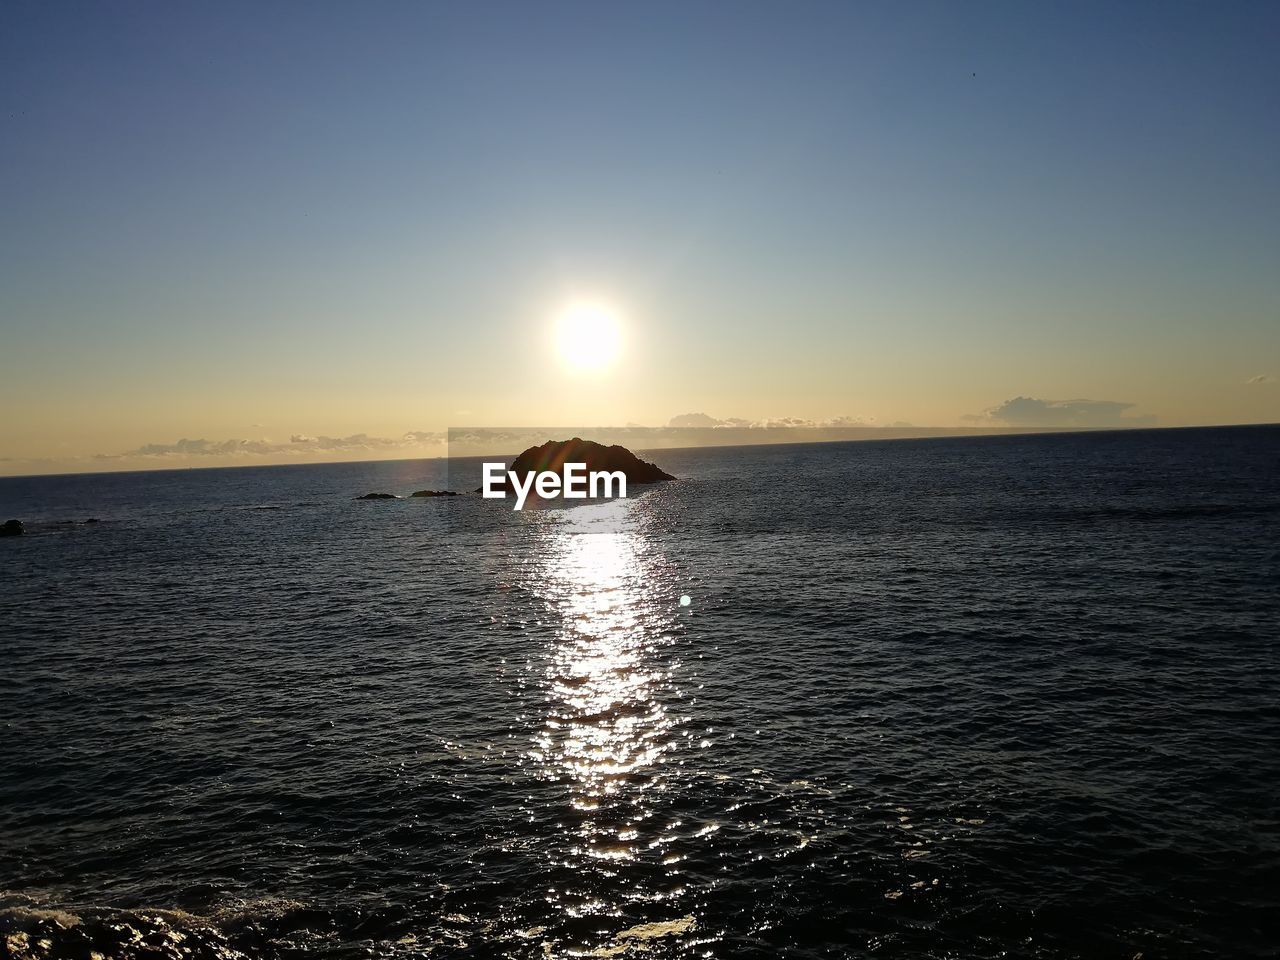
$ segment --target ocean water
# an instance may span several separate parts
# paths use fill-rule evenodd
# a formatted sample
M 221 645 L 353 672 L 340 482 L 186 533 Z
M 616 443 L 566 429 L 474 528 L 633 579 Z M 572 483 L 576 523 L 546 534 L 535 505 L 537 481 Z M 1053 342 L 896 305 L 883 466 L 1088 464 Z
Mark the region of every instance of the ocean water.
M 1280 936 L 1280 428 L 1233 428 L 668 451 L 650 457 L 679 478 L 619 502 L 520 512 L 477 497 L 364 502 L 354 496 L 443 486 L 445 464 L 427 461 L 0 480 L 0 518 L 22 517 L 32 535 L 0 540 L 0 956 L 171 957 L 1275 957 Z

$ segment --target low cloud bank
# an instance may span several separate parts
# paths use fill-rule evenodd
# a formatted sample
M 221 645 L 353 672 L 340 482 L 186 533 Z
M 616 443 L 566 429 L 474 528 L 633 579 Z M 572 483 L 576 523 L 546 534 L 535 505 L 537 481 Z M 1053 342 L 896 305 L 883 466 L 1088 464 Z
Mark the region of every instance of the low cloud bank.
M 422 454 L 423 448 L 434 448 L 431 455 L 441 455 L 444 449 L 445 433 L 429 431 L 411 431 L 398 438 L 382 438 L 362 433 L 343 437 L 292 435 L 288 442 L 275 442 L 265 439 L 230 439 L 217 441 L 184 438 L 170 443 L 151 443 L 119 454 L 95 454 L 94 460 L 114 460 L 140 458 L 158 459 L 200 457 L 252 457 L 288 455 L 305 456 L 320 454 L 381 454 L 402 452 L 406 455 Z
M 842 416 L 819 420 L 807 418 L 782 417 L 753 420 L 733 417 L 720 419 L 701 412 L 676 415 L 666 425 L 671 428 L 682 429 L 772 429 L 870 427 L 878 426 L 874 418 L 857 416 Z M 911 425 L 899 422 L 891 425 L 900 427 Z
M 557 427 L 455 428 L 449 431 L 412 430 L 393 438 L 360 433 L 339 437 L 294 433 L 285 441 L 263 438 L 182 438 L 174 441 L 148 443 L 123 452 L 51 458 L 0 458 L 0 475 L 92 469 L 130 469 L 263 462 L 399 459 L 489 454 L 513 454 L 531 445 L 573 434 L 639 449 L 692 446 L 964 435 L 1003 431 L 1143 427 L 1156 425 L 1156 417 L 1130 414 L 1134 403 L 1088 399 L 1050 400 L 1019 396 L 1005 401 L 982 413 L 963 416 L 964 427 L 920 427 L 904 421 L 878 422 L 874 417 L 845 415 L 821 419 L 785 416 L 756 419 L 713 416 L 701 411 L 673 416 L 664 427 L 646 427 L 632 422 L 623 427 Z M 1246 380 L 1250 384 L 1272 383 L 1277 378 L 1263 374 Z
M 994 424 L 1016 427 L 1099 428 L 1114 428 L 1152 426 L 1157 422 L 1154 416 L 1134 416 L 1126 413 L 1136 405 L 1128 402 L 1083 399 L 1061 400 L 1048 400 L 1020 396 L 1005 401 L 981 414 L 966 415 L 963 419 L 969 422 Z

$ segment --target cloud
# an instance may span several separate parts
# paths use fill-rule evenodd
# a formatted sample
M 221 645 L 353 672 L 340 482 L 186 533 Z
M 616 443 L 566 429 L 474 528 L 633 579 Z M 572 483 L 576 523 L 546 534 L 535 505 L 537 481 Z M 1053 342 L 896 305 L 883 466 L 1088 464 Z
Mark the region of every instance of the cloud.
M 877 425 L 875 418 L 871 417 L 855 416 L 844 415 L 819 421 L 816 425 L 820 427 L 864 427 Z
M 96 454 L 94 459 L 109 460 L 133 458 L 166 459 L 216 457 L 274 457 L 293 455 L 367 453 L 424 453 L 423 448 L 441 447 L 432 453 L 441 453 L 445 439 L 444 433 L 431 431 L 411 431 L 398 438 L 382 438 L 361 433 L 343 437 L 292 435 L 287 443 L 260 439 L 232 439 L 212 441 L 204 438 L 193 439 L 183 438 L 173 442 L 151 443 L 117 454 Z
M 775 428 L 791 429 L 798 428 L 813 428 L 818 425 L 817 421 L 808 418 L 786 417 L 773 417 L 755 421 L 747 426 L 765 429 Z
M 220 441 L 211 441 L 204 439 L 188 439 L 184 438 L 172 443 L 151 443 L 128 452 L 122 456 L 159 457 L 176 455 L 185 456 L 221 456 L 238 454 L 269 454 L 275 452 L 278 446 L 262 440 L 235 439 Z
M 775 429 L 865 427 L 876 426 L 874 418 L 845 416 L 816 420 L 810 418 L 780 417 L 751 420 L 740 418 L 719 419 L 701 412 L 677 415 L 668 422 L 668 428 L 685 429 L 716 428 L 723 429 Z
M 274 452 L 377 452 L 393 450 L 411 441 L 374 437 L 361 433 L 345 437 L 332 437 L 326 436 L 310 437 L 302 435 L 291 435 L 289 447 L 283 447 Z
M 701 412 L 673 416 L 668 423 L 669 428 L 712 428 L 723 425 L 725 422 Z
M 1275 378 L 1268 375 L 1260 375 L 1249 378 L 1244 382 L 1247 384 L 1253 385 L 1274 382 Z
M 1020 396 L 1005 401 L 979 415 L 965 415 L 962 420 L 981 423 L 997 423 L 1007 426 L 1032 427 L 1063 427 L 1086 428 L 1151 426 L 1156 422 L 1153 416 L 1132 416 L 1125 413 L 1136 405 L 1126 402 L 1082 399 L 1062 400 L 1048 400 Z

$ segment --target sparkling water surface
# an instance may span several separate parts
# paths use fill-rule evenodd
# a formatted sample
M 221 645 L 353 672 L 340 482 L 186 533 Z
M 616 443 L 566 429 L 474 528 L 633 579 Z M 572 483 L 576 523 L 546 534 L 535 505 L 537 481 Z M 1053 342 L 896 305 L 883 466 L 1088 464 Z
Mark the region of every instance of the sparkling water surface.
M 0 518 L 22 517 L 31 535 L 0 540 L 0 956 L 202 957 L 1274 957 L 1280 935 L 1280 428 L 1232 428 L 670 451 L 648 455 L 679 478 L 614 502 L 522 511 L 476 497 L 356 501 L 366 491 L 405 494 L 449 482 L 440 460 L 0 480 Z

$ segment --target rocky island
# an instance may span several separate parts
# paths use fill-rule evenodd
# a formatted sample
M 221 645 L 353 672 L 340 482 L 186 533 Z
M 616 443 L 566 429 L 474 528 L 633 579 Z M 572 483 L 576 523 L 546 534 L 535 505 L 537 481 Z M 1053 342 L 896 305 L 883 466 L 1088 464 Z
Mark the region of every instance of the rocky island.
M 510 464 L 509 473 L 521 477 L 548 471 L 562 475 L 566 463 L 584 463 L 587 472 L 620 472 L 625 475 L 628 485 L 652 483 L 677 479 L 654 464 L 643 460 L 621 445 L 606 445 L 576 437 L 563 441 L 551 441 L 525 450 Z M 495 486 L 506 484 L 505 480 Z

